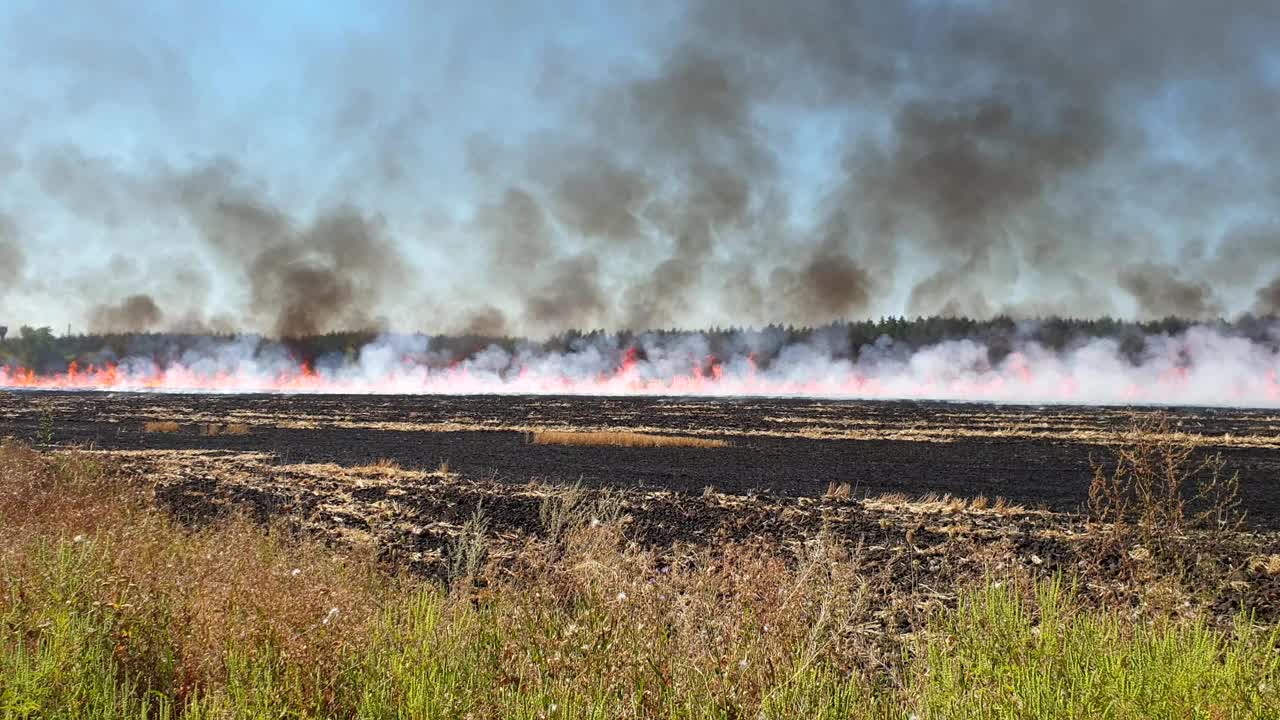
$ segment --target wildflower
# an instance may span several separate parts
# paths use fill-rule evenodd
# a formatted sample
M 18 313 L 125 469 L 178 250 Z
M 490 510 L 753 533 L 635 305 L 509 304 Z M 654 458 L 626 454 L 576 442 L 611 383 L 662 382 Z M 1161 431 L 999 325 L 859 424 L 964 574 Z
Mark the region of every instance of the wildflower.
M 322 622 L 322 624 L 327 625 L 331 622 L 337 619 L 339 612 L 338 607 L 332 607 L 329 611 L 325 618 Z
M 80 543 L 85 541 L 85 536 L 82 534 L 78 534 L 74 536 L 73 541 L 75 543 Z
M 625 591 L 621 591 L 617 594 L 616 598 L 619 603 L 626 601 L 628 597 Z
M 296 577 L 300 575 L 301 571 L 299 568 L 295 568 L 291 570 L 290 575 L 294 577 Z

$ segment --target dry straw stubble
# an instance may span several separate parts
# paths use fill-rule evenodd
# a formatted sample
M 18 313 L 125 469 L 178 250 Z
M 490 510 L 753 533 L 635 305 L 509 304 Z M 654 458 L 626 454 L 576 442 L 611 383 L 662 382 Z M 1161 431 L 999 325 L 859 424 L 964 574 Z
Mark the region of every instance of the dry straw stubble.
M 730 447 L 730 442 L 720 439 L 673 435 L 665 435 L 620 431 L 577 431 L 539 430 L 530 433 L 529 440 L 532 444 L 598 447 L 652 448 L 671 447 L 698 448 L 721 448 Z

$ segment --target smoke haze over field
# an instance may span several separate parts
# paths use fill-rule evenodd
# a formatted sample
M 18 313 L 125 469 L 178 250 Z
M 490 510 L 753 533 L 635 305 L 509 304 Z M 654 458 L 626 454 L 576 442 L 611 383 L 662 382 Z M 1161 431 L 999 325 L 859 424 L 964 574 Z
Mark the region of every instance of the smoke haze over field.
M 78 390 L 235 393 L 242 392 L 425 394 L 552 394 L 714 396 L 782 396 L 875 399 L 921 399 L 1024 403 L 1127 404 L 1280 407 L 1280 325 L 1256 320 L 1237 326 L 1215 323 L 1160 332 L 1112 326 L 1105 335 L 1091 335 L 1085 327 L 969 323 L 970 338 L 949 339 L 926 321 L 897 328 L 833 325 L 799 333 L 776 326 L 762 330 L 625 334 L 596 333 L 558 338 L 545 344 L 526 341 L 471 342 L 456 338 L 387 334 L 312 352 L 253 337 L 129 336 L 123 353 L 97 349 L 69 364 L 62 360 L 77 338 L 46 341 L 65 345 L 59 349 L 29 338 L 0 347 L 0 388 Z M 27 355 L 20 365 L 5 362 L 5 347 Z M 922 338 L 915 342 L 893 338 L 889 332 Z M 121 318 L 132 312 L 126 302 Z
M 635 328 L 821 323 L 884 314 L 1215 316 L 1280 312 L 1280 155 L 1273 128 L 1280 111 L 1280 4 L 1271 1 L 925 0 L 896 3 L 848 0 L 627 3 L 360 3 L 192 5 L 56 1 L 9 3 L 0 14 L 0 187 L 0 322 L 107 331 L 252 331 L 291 337 L 351 328 L 544 336 L 571 327 Z

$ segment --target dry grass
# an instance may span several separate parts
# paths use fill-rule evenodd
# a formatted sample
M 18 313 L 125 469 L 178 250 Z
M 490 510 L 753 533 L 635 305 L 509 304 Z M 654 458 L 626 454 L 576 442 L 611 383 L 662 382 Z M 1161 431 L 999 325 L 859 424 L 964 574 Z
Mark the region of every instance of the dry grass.
M 591 432 L 539 430 L 530 433 L 530 442 L 534 444 L 603 447 L 650 448 L 667 447 L 718 448 L 730 447 L 730 442 L 721 439 L 671 435 L 661 435 L 623 431 L 603 432 Z
M 247 519 L 234 518 L 203 532 L 188 532 L 151 505 L 142 479 L 129 477 L 113 465 L 79 452 L 45 456 L 12 442 L 0 444 L 0 467 L 5 468 L 0 493 L 0 566 L 0 613 L 17 611 L 3 600 L 51 583 L 47 568 L 50 542 L 83 551 L 85 565 L 75 567 L 77 593 L 64 599 L 69 606 L 82 603 L 119 631 L 116 658 L 123 670 L 168 686 L 180 700 L 228 680 L 227 649 L 282 652 L 310 678 L 306 692 L 322 694 L 336 655 L 354 645 L 378 616 L 379 600 L 390 580 L 358 554 L 338 555 L 321 545 L 290 541 L 285 533 L 267 533 Z
M 403 468 L 398 462 L 393 459 L 387 458 L 380 458 L 362 466 L 353 467 L 352 470 L 360 473 L 380 475 L 395 475 L 403 472 Z
M 927 417 L 847 417 L 848 409 L 815 405 L 796 415 L 767 414 L 760 417 L 761 424 L 748 427 L 717 427 L 718 419 L 715 415 L 698 416 L 703 426 L 682 428 L 681 434 L 713 438 L 760 437 L 948 443 L 964 440 L 1001 440 L 1035 442 L 1063 442 L 1111 446 L 1124 441 L 1115 430 L 1116 423 L 1125 421 L 1129 413 L 1108 409 L 1079 413 L 1034 414 L 1021 409 L 983 413 L 967 412 L 941 413 Z M 530 433 L 546 431 L 549 427 L 574 432 L 630 432 L 659 435 L 671 431 L 670 420 L 684 420 L 687 406 L 675 404 L 652 408 L 652 414 L 603 410 L 599 414 L 565 421 L 563 425 L 548 421 L 533 425 L 526 419 L 476 418 L 466 414 L 448 415 L 436 421 L 378 420 L 356 415 L 236 411 L 235 417 L 259 425 L 290 429 L 336 428 L 340 429 L 446 433 L 496 431 Z M 1240 417 L 1248 430 L 1228 432 L 1201 427 L 1198 417 L 1173 415 L 1159 439 L 1206 448 L 1280 449 L 1280 420 L 1275 417 Z M 164 412 L 189 425 L 204 421 L 201 414 L 157 405 L 151 412 Z M 75 413 L 75 405 L 60 406 L 59 412 Z
M 964 425 L 912 423 L 898 425 L 877 420 L 829 418 L 768 416 L 768 427 L 736 428 L 689 428 L 681 431 L 695 436 L 797 438 L 820 440 L 840 440 L 951 443 L 963 440 L 1011 440 L 1031 442 L 1066 442 L 1107 446 L 1117 443 L 1117 433 L 1108 427 L 1096 426 L 1098 419 L 1088 418 L 1051 423 L 993 424 L 970 418 L 960 420 Z M 283 428 L 310 429 L 325 427 L 359 430 L 378 430 L 408 432 L 520 432 L 531 434 L 550 432 L 662 434 L 671 428 L 660 423 L 644 423 L 631 416 L 600 423 L 575 423 L 572 430 L 548 430 L 525 423 L 498 420 L 478 421 L 463 418 L 440 422 L 397 422 L 344 419 L 271 419 L 270 423 Z M 1280 449 L 1280 437 L 1271 426 L 1260 425 L 1255 433 L 1243 434 L 1222 434 L 1200 433 L 1171 428 L 1159 438 L 1184 445 L 1218 448 Z
M 910 513 L 940 513 L 946 515 L 962 513 L 988 513 L 1001 516 L 1023 514 L 1028 512 L 1024 506 L 1010 504 L 1006 498 L 999 496 L 992 500 L 983 494 L 970 498 L 957 497 L 949 494 L 928 493 L 920 497 L 912 498 L 902 493 L 884 493 L 868 498 L 864 502 L 866 507 L 876 509 L 893 509 Z
M 250 434 L 251 430 L 249 425 L 244 423 L 205 423 L 200 426 L 200 434 L 207 437 L 226 436 L 242 436 Z
M 847 499 L 851 497 L 852 491 L 852 487 L 848 482 L 840 483 L 833 482 L 829 483 L 827 489 L 824 494 L 824 497 L 834 499 Z
M 10 438 L 0 444 L 0 550 L 19 547 L 16 542 L 28 534 L 49 532 L 64 527 L 74 528 L 78 533 L 87 533 L 112 521 L 113 509 L 122 503 L 135 501 L 138 488 L 125 486 L 110 477 L 118 471 L 113 463 L 82 453 L 43 454 Z
M 195 427 L 199 435 L 207 437 L 230 436 L 243 436 L 252 433 L 249 424 L 236 422 L 227 423 L 198 423 Z M 171 420 L 164 421 L 146 421 L 143 425 L 143 433 L 156 434 L 171 434 L 181 432 L 182 426 L 179 422 Z
M 488 524 L 478 511 L 469 524 L 475 546 L 458 555 L 466 583 L 448 587 L 382 574 L 371 556 L 338 551 L 233 517 L 192 532 L 152 507 L 142 473 L 134 476 L 87 453 L 41 454 L 17 443 L 0 444 L 0 653 L 0 686 L 29 717 L 47 717 L 71 706 L 92 717 L 560 717 L 675 718 L 1090 717 L 1103 697 L 1116 718 L 1166 717 L 1228 717 L 1232 708 L 1251 707 L 1257 716 L 1276 716 L 1279 634 L 1239 625 L 1240 636 L 1209 634 L 1202 625 L 1166 623 L 1140 630 L 1130 614 L 1086 614 L 1060 583 L 1032 585 L 1014 569 L 986 589 L 923 588 L 933 605 L 912 609 L 910 596 L 877 594 L 888 577 L 867 546 L 846 546 L 824 531 L 789 549 L 749 540 L 672 556 L 640 549 L 626 537 L 611 496 L 571 485 L 545 498 L 539 515 L 548 533 L 502 565 L 485 561 Z M 877 618 L 936 611 L 925 632 L 909 637 L 910 653 L 866 631 Z M 1258 572 L 1280 574 L 1280 556 L 1255 557 Z M 964 502 L 945 496 L 922 499 L 944 513 Z M 939 591 L 960 593 L 948 611 L 938 601 Z M 913 565 L 930 549 L 923 539 Z M 126 713 L 121 697 L 138 698 Z
M 1269 577 L 1273 577 L 1280 576 L 1280 554 L 1270 554 L 1263 556 L 1257 556 L 1250 559 L 1249 564 L 1251 571 L 1257 574 L 1263 574 Z
M 1239 492 L 1239 472 L 1228 473 L 1223 455 L 1198 452 L 1197 445 L 1183 442 L 1169 432 L 1170 423 L 1165 415 L 1133 416 L 1131 428 L 1117 435 L 1114 458 L 1106 462 L 1091 458 L 1093 477 L 1089 488 L 1088 509 L 1092 519 L 1100 525 L 1100 533 L 1120 544 L 1128 543 L 1135 534 L 1146 545 L 1179 545 L 1187 529 L 1207 530 L 1216 540 L 1232 535 L 1244 524 L 1245 512 Z
M 361 470 L 370 471 L 370 473 L 396 473 L 404 469 L 398 461 L 390 459 L 390 457 L 379 457 L 379 459 L 373 461 L 366 465 L 362 465 L 354 469 Z

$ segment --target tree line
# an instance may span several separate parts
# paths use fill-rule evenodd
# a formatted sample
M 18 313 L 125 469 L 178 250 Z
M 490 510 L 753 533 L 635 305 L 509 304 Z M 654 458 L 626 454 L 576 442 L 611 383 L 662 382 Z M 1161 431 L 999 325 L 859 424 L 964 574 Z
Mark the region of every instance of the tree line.
M 572 353 L 591 346 L 644 359 L 646 347 L 668 346 L 694 339 L 705 344 L 710 356 L 721 359 L 750 352 L 764 367 L 785 347 L 810 342 L 832 356 L 855 360 L 867 351 L 907 353 L 946 341 L 969 340 L 986 346 L 991 362 L 997 362 L 1019 345 L 1033 342 L 1057 352 L 1096 339 L 1116 340 L 1121 353 L 1137 361 L 1152 336 L 1181 334 L 1194 325 L 1206 326 L 1224 334 L 1243 337 L 1272 348 L 1280 346 L 1280 325 L 1275 318 L 1246 315 L 1231 321 L 1195 321 L 1174 317 L 1148 321 L 1136 321 L 1111 318 L 1079 318 L 1047 317 L 1020 321 L 1006 315 L 985 319 L 940 316 L 911 318 L 896 316 L 828 324 L 814 327 L 773 324 L 761 328 L 717 327 L 702 330 L 672 329 L 645 331 L 570 330 L 543 340 L 477 335 L 431 335 L 429 361 L 448 363 L 495 346 L 510 352 Z M 21 326 L 17 334 L 0 341 L 0 366 L 28 368 L 43 372 L 63 372 L 73 361 L 84 367 L 131 357 L 148 357 L 163 366 L 180 360 L 182 356 L 236 341 L 245 342 L 249 352 L 279 352 L 281 347 L 301 362 L 354 360 L 362 348 L 382 335 L 373 329 L 267 341 L 255 335 L 168 333 L 135 333 L 55 335 L 50 327 Z

